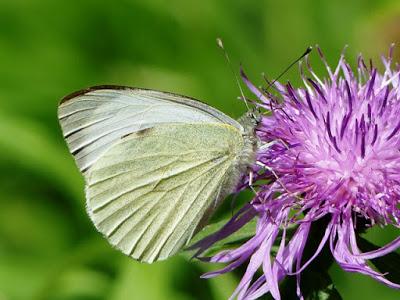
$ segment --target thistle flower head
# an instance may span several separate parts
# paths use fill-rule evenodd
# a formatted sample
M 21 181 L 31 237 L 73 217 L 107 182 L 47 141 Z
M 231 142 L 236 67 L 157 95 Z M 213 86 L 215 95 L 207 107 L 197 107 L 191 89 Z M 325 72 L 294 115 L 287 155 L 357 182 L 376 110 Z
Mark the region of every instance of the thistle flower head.
M 212 244 L 237 230 L 253 217 L 257 216 L 257 228 L 254 236 L 237 249 L 225 250 L 209 259 L 213 262 L 227 263 L 226 268 L 204 275 L 211 277 L 231 270 L 247 262 L 247 269 L 233 296 L 242 299 L 255 299 L 269 291 L 275 299 L 280 299 L 278 284 L 285 276 L 292 275 L 297 277 L 297 294 L 301 299 L 300 278 L 302 272 L 327 245 L 336 261 L 346 271 L 366 274 L 394 288 L 400 288 L 400 285 L 390 282 L 385 276 L 369 266 L 368 260 L 387 254 L 400 246 L 400 238 L 375 251 L 362 254 L 357 246 L 356 225 L 359 221 L 370 226 L 377 224 L 400 226 L 400 70 L 392 65 L 392 55 L 383 59 L 384 72 L 379 72 L 371 63 L 368 67 L 362 57 L 358 58 L 357 73 L 352 70 L 342 54 L 335 70 L 330 68 L 319 50 L 329 76 L 322 79 L 315 74 L 308 62 L 306 72 L 300 70 L 304 86 L 296 89 L 289 83 L 285 85 L 276 83 L 275 88 L 281 97 L 274 96 L 267 91 L 255 87 L 242 71 L 242 76 L 245 83 L 261 102 L 260 106 L 272 112 L 263 118 L 256 132 L 262 143 L 254 170 L 257 179 L 266 179 L 257 192 L 255 198 L 236 215 L 218 232 L 198 244 L 200 253 Z M 324 217 L 329 220 L 315 253 L 305 261 L 303 254 L 312 223 Z M 297 226 L 296 232 L 288 238 L 287 228 Z M 272 253 L 273 244 L 276 250 Z

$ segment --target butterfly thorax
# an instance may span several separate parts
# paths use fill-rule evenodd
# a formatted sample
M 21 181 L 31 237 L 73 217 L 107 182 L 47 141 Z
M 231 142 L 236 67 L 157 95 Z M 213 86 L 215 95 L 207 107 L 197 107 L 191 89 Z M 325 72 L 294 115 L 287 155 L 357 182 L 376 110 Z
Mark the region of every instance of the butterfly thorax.
M 233 165 L 231 173 L 224 185 L 224 187 L 219 200 L 220 202 L 227 195 L 235 191 L 239 182 L 241 177 L 249 174 L 251 170 L 251 166 L 255 163 L 257 150 L 260 142 L 257 136 L 255 131 L 257 127 L 261 120 L 261 116 L 259 112 L 255 110 L 250 110 L 237 120 L 242 125 L 242 129 L 243 145 L 242 150 L 238 153 Z
M 256 109 L 252 109 L 254 110 L 250 110 L 237 120 L 242 125 L 243 129 L 242 135 L 244 140 L 244 144 L 242 152 L 238 160 L 238 170 L 241 174 L 246 173 L 251 165 L 255 162 L 256 158 L 256 153 L 259 146 L 260 141 L 255 132 L 258 125 L 261 121 L 261 113 Z

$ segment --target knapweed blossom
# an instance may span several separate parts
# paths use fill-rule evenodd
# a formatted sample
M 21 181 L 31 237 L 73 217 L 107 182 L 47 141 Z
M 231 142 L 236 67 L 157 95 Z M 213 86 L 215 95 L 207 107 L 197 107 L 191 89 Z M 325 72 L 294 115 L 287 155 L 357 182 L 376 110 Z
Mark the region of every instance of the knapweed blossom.
M 382 59 L 384 69 L 382 73 L 370 63 L 366 64 L 360 55 L 356 72 L 353 72 L 342 54 L 335 70 L 329 67 L 320 51 L 320 56 L 327 69 L 327 78 L 320 79 L 313 71 L 308 62 L 306 72 L 301 69 L 304 86 L 296 89 L 289 83 L 285 85 L 276 83 L 275 88 L 279 93 L 279 98 L 253 85 L 242 72 L 242 77 L 247 86 L 258 99 L 261 107 L 272 112 L 264 116 L 256 132 L 264 145 L 260 148 L 254 170 L 258 174 L 255 179 L 267 179 L 266 183 L 262 183 L 253 200 L 243 208 L 218 232 L 197 244 L 200 254 L 217 241 L 233 233 L 253 218 L 257 218 L 256 235 L 236 249 L 225 250 L 210 258 L 211 262 L 226 263 L 224 268 L 203 276 L 212 277 L 232 270 L 246 263 L 247 268 L 232 298 L 245 299 L 255 299 L 268 292 L 276 299 L 280 299 L 279 282 L 287 276 L 297 276 L 297 295 L 302 298 L 300 286 L 301 273 L 318 255 L 324 247 L 328 246 L 336 262 L 346 271 L 363 273 L 393 288 L 400 288 L 399 284 L 391 282 L 381 273 L 370 267 L 368 260 L 386 255 L 400 246 L 400 238 L 375 251 L 363 253 L 358 249 L 356 222 L 361 221 L 370 226 L 400 225 L 400 69 L 392 66 L 392 47 L 389 56 Z M 329 220 L 314 255 L 306 261 L 302 259 L 312 223 L 322 218 Z M 286 235 L 288 226 L 297 225 L 297 229 L 289 239 Z

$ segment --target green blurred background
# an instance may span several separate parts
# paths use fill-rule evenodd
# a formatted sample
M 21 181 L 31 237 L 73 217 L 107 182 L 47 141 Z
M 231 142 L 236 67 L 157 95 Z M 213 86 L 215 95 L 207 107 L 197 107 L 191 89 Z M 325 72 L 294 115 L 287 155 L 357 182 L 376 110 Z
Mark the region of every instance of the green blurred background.
M 0 0 L 0 300 L 39 299 L 227 299 L 237 283 L 238 276 L 230 274 L 208 281 L 199 279 L 200 274 L 214 266 L 188 261 L 181 256 L 151 266 L 138 263 L 113 250 L 91 225 L 85 212 L 83 182 L 63 141 L 57 121 L 56 110 L 59 99 L 70 92 L 93 85 L 118 84 L 173 91 L 201 99 L 235 117 L 244 112 L 244 105 L 236 99 L 239 93 L 233 77 L 214 40 L 221 36 L 237 70 L 240 61 L 255 82 L 261 83 L 261 71 L 273 78 L 309 45 L 320 44 L 331 64 L 335 63 L 344 45 L 349 43 L 348 56 L 352 64 L 356 54 L 361 51 L 369 57 L 377 58 L 381 53 L 386 53 L 390 43 L 400 39 L 400 5 L 395 1 L 341 1 L 211 0 L 196 1 L 174 0 L 110 1 L 98 0 L 62 1 L 40 0 Z M 388 288 L 364 276 L 344 273 L 335 265 L 330 272 L 344 299 L 399 299 L 400 292 Z M 375 242 L 380 243 L 390 240 L 390 234 L 378 230 L 369 234 Z M 299 83 L 295 67 L 283 79 Z M 323 71 L 314 52 L 315 70 Z

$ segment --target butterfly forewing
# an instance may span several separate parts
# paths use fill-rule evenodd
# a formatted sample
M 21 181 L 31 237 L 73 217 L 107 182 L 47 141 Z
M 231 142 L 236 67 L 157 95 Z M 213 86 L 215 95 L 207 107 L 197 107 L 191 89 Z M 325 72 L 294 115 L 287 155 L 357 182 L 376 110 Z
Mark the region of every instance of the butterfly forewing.
M 226 123 L 240 129 L 241 125 L 221 112 L 205 104 L 187 97 L 174 94 L 150 90 L 119 87 L 104 86 L 87 89 L 64 98 L 59 107 L 58 114 L 63 133 L 71 152 L 75 157 L 78 166 L 81 171 L 87 170 L 108 148 L 125 135 L 161 124 L 176 123 Z

